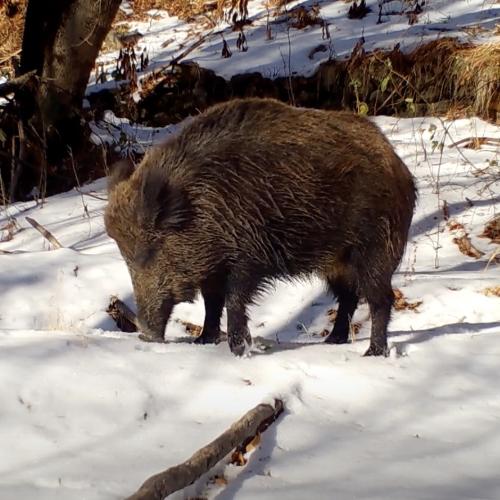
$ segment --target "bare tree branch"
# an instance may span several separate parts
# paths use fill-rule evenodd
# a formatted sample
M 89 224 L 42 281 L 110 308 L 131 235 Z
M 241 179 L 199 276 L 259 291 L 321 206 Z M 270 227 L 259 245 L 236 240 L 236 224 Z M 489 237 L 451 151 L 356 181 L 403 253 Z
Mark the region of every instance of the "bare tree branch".
M 19 89 L 23 87 L 31 81 L 31 80 L 36 78 L 36 72 L 37 71 L 33 70 L 18 77 L 10 80 L 0 85 L 0 96 L 5 96 L 15 92 Z
M 250 438 L 263 431 L 283 413 L 284 407 L 282 400 L 275 400 L 275 406 L 268 404 L 260 404 L 248 412 L 236 422 L 227 430 L 213 441 L 193 454 L 191 458 L 183 463 L 170 468 L 147 479 L 136 493 L 125 500 L 162 500 L 170 494 L 191 484 L 214 466 L 240 444 L 245 442 Z

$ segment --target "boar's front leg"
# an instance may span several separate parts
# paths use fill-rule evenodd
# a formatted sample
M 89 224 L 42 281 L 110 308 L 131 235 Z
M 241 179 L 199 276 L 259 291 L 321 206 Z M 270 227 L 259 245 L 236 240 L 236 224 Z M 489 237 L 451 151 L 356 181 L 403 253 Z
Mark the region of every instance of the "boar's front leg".
M 201 335 L 195 341 L 195 343 L 203 344 L 218 343 L 220 340 L 220 322 L 225 300 L 226 278 L 222 275 L 218 275 L 205 281 L 201 286 L 201 290 L 204 301 L 205 309 L 205 319 Z
M 366 351 L 365 356 L 389 356 L 389 351 L 387 343 L 387 328 L 390 318 L 391 310 L 394 300 L 394 295 L 391 284 L 389 279 L 388 283 L 382 284 L 372 288 L 367 295 L 367 300 L 370 308 L 372 323 L 372 328 L 369 349 Z
M 250 346 L 252 342 L 250 333 L 248 328 L 247 305 L 251 303 L 254 293 L 257 288 L 250 285 L 250 282 L 246 282 L 243 286 L 241 282 L 237 285 L 230 286 L 226 298 L 227 317 L 228 329 L 228 341 L 231 352 L 237 356 L 243 356 L 245 349 L 245 340 Z

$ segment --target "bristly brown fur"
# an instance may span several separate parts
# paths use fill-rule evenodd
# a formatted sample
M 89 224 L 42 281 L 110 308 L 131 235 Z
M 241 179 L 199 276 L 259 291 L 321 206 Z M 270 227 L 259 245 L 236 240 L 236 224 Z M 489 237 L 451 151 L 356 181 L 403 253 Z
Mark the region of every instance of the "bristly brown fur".
M 233 353 L 241 353 L 244 339 L 250 339 L 246 324 L 246 307 L 262 287 L 272 279 L 320 274 L 340 300 L 339 316 L 328 341 L 338 343 L 347 341 L 349 322 L 360 296 L 366 297 L 370 305 L 373 323 L 369 355 L 386 353 L 386 330 L 393 298 L 391 278 L 402 257 L 416 199 L 416 192 L 411 174 L 377 127 L 366 119 L 350 113 L 295 108 L 271 99 L 237 99 L 214 107 L 196 118 L 176 137 L 151 150 L 131 177 L 111 189 L 105 220 L 108 232 L 117 242 L 130 270 L 143 330 L 153 338 L 161 338 L 171 310 L 176 303 L 192 299 L 199 289 L 204 296 L 207 315 L 201 341 L 216 341 L 223 304 L 228 308 L 228 336 Z

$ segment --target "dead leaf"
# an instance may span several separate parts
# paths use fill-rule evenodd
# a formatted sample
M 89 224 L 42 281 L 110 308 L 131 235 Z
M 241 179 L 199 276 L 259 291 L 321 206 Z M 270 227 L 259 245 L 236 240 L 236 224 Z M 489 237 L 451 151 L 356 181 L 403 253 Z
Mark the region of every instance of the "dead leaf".
M 327 315 L 330 323 L 335 323 L 338 314 L 338 310 L 332 308 L 327 311 Z M 352 336 L 356 336 L 359 332 L 362 326 L 362 323 L 358 322 L 356 323 L 351 323 L 350 325 L 350 329 Z M 327 337 L 330 333 L 329 329 L 325 329 L 321 331 L 319 335 L 322 337 Z
M 475 247 L 472 243 L 470 238 L 466 232 L 463 236 L 455 238 L 452 240 L 458 247 L 461 253 L 470 257 L 478 259 L 485 254 Z
M 409 302 L 406 298 L 403 293 L 400 289 L 394 289 L 393 291 L 395 296 L 394 305 L 394 309 L 398 311 L 407 310 L 418 312 L 418 307 L 424 302 L 422 301 Z
M 454 220 L 450 220 L 447 222 L 447 226 L 450 232 L 451 231 L 463 230 L 465 229 L 463 225 L 460 223 Z
M 492 243 L 500 244 L 500 214 L 492 219 L 486 224 L 483 233 L 479 236 L 481 237 L 490 239 Z
M 350 326 L 350 330 L 352 335 L 355 336 L 358 334 L 361 328 L 362 324 L 358 322 L 356 323 L 351 323 Z
M 261 434 L 259 433 L 257 433 L 251 441 L 247 444 L 245 449 L 246 453 L 248 453 L 252 451 L 258 447 L 261 441 Z
M 186 333 L 187 333 L 192 336 L 197 337 L 202 334 L 202 326 L 198 325 L 188 322 L 184 321 L 180 321 L 180 322 L 185 328 Z
M 194 337 L 197 337 L 201 335 L 203 328 L 201 325 L 198 325 L 187 321 L 181 320 L 179 320 L 179 319 L 175 321 L 183 325 L 187 334 Z M 226 340 L 227 336 L 226 332 L 222 331 L 220 333 L 220 340 Z
M 218 486 L 225 486 L 228 484 L 228 480 L 223 476 L 222 476 L 217 475 L 212 478 L 213 483 L 217 485 Z
M 15 219 L 12 219 L 4 225 L 5 226 L 0 227 L 0 242 L 4 242 L 12 240 L 14 235 L 19 229 L 19 227 Z
M 500 286 L 495 286 L 497 287 L 489 287 L 483 290 L 483 293 L 487 296 L 493 297 L 492 296 L 500 297 Z
M 247 460 L 244 455 L 240 450 L 236 450 L 232 453 L 231 457 L 230 462 L 233 465 L 238 466 L 242 466 L 246 465 L 247 461 Z

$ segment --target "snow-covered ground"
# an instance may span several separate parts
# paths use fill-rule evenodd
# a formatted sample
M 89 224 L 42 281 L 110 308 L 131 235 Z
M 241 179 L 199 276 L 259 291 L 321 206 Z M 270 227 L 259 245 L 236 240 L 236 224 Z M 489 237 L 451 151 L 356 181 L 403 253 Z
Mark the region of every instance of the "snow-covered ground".
M 317 280 L 294 285 L 279 283 L 250 311 L 252 335 L 280 342 L 264 353 L 256 350 L 247 358 L 235 359 L 226 345 L 198 346 L 179 342 L 161 345 L 141 343 L 135 334 L 120 333 L 105 311 L 111 295 L 117 295 L 134 307 L 131 282 L 115 243 L 104 233 L 105 181 L 101 180 L 82 188 L 47 199 L 42 207 L 29 202 L 12 205 L 0 215 L 1 228 L 13 217 L 18 221 L 9 241 L 9 230 L 2 229 L 0 250 L 14 252 L 0 257 L 0 499 L 116 500 L 132 493 L 147 476 L 186 459 L 256 404 L 279 396 L 285 400 L 287 413 L 264 434 L 262 443 L 244 468 L 220 465 L 228 484 L 215 486 L 206 477 L 175 498 L 199 495 L 220 500 L 266 498 L 459 500 L 500 498 L 500 298 L 484 291 L 500 284 L 500 266 L 491 258 L 498 246 L 478 236 L 500 208 L 499 157 L 498 144 L 485 143 L 478 149 L 467 148 L 467 138 L 500 138 L 499 129 L 475 118 L 450 122 L 432 118 L 399 119 L 379 116 L 377 122 L 416 176 L 420 194 L 407 252 L 393 282 L 410 302 L 423 301 L 417 310 L 395 311 L 390 328 L 390 358 L 363 358 L 369 332 L 368 307 L 363 303 L 353 320 L 361 326 L 354 343 L 343 346 L 322 345 L 321 330 L 330 327 L 327 312 L 333 303 Z M 179 320 L 203 323 L 203 305 L 199 302 L 179 305 L 166 331 L 169 339 L 187 335 Z M 65 248 L 54 250 L 25 220 L 26 215 L 38 220 L 59 239 Z M 483 255 L 479 260 L 462 254 L 454 241 L 466 231 Z M 444 221 L 443 202 L 448 202 L 449 222 Z
M 400 119 L 377 116 L 376 120 L 417 178 L 420 196 L 406 254 L 393 282 L 410 303 L 422 303 L 417 307 L 394 311 L 390 329 L 391 357 L 383 359 L 364 358 L 370 326 L 367 305 L 362 303 L 353 320 L 359 328 L 355 342 L 344 346 L 322 345 L 321 331 L 331 327 L 327 311 L 334 305 L 318 281 L 291 284 L 279 283 L 250 311 L 253 338 L 273 340 L 269 351 L 254 350 L 248 358 L 234 359 L 226 345 L 197 346 L 187 343 L 145 344 L 136 335 L 120 333 L 105 311 L 112 294 L 134 307 L 131 281 L 115 243 L 105 234 L 102 216 L 106 203 L 105 179 L 48 199 L 40 206 L 34 202 L 18 203 L 0 213 L 0 500 L 112 500 L 132 494 L 147 476 L 186 459 L 253 406 L 280 396 L 286 403 L 286 413 L 268 429 L 244 469 L 222 463 L 216 470 L 228 480 L 215 486 L 208 475 L 174 498 L 205 497 L 219 500 L 260 498 L 365 500 L 497 500 L 500 496 L 500 298 L 491 292 L 500 285 L 500 266 L 494 256 L 499 247 L 480 237 L 486 222 L 500 211 L 499 142 L 486 142 L 477 149 L 467 148 L 473 138 L 500 138 L 499 128 L 477 119 L 446 121 L 435 118 Z M 205 34 L 205 42 L 187 57 L 227 78 L 241 72 L 258 71 L 271 78 L 295 73 L 309 75 L 328 57 L 346 57 L 363 35 L 365 51 L 380 48 L 410 50 L 420 43 L 448 35 L 477 43 L 499 40 L 500 4 L 492 0 L 427 0 L 417 23 L 410 26 L 406 15 L 396 15 L 408 1 L 383 2 L 382 24 L 377 24 L 378 1 L 366 1 L 373 11 L 361 20 L 348 20 L 349 2 L 319 1 L 320 16 L 328 25 L 331 39 L 323 39 L 321 25 L 298 30 L 270 15 L 272 39 L 266 37 L 267 12 L 263 0 L 251 0 L 249 16 L 254 24 L 244 29 L 249 51 L 240 53 L 235 46 L 238 34 L 221 22 L 211 29 L 157 12 L 146 21 L 127 23 L 145 36 L 138 45 L 152 58 L 148 71 L 162 67 Z M 104 122 L 92 125 L 93 140 L 141 150 L 179 128 L 147 129 L 107 112 Z M 168 326 L 167 335 L 172 341 L 187 336 L 181 321 L 203 323 L 203 304 L 179 304 Z M 24 219 L 32 216 L 56 236 L 65 248 L 54 250 Z M 467 233 L 482 255 L 478 259 L 462 254 L 455 241 Z M 110 52 L 99 59 L 113 68 L 118 54 Z M 233 56 L 223 59 L 221 29 Z M 289 2 L 287 9 L 312 5 L 313 1 Z M 116 83 L 89 85 L 90 92 Z M 326 49 L 311 54 L 322 43 Z
M 287 22 L 287 15 L 284 10 L 277 16 L 275 8 L 266 9 L 266 0 L 249 0 L 249 19 L 252 24 L 244 27 L 248 50 L 244 52 L 237 49 L 237 41 L 240 34 L 223 21 L 210 25 L 204 16 L 191 23 L 185 22 L 162 11 L 150 11 L 151 17 L 141 22 L 133 21 L 125 22 L 131 31 L 137 31 L 144 35 L 139 44 L 140 50 L 147 49 L 151 61 L 148 71 L 165 67 L 170 61 L 195 43 L 201 36 L 206 37 L 201 45 L 186 56 L 185 61 L 194 61 L 204 68 L 213 70 L 226 79 L 238 74 L 258 71 L 269 78 L 299 74 L 308 76 L 313 73 L 320 63 L 332 58 L 343 58 L 351 55 L 354 46 L 364 37 L 364 50 L 387 49 L 391 50 L 398 44 L 401 51 L 409 51 L 421 44 L 445 37 L 451 37 L 476 44 L 499 41 L 500 6 L 496 0 L 426 0 L 414 24 L 410 25 L 408 15 L 415 3 L 403 0 L 383 1 L 381 23 L 377 24 L 379 16 L 379 0 L 367 0 L 365 5 L 372 10 L 363 19 L 349 19 L 346 14 L 353 3 L 328 0 L 312 0 L 287 2 L 287 13 L 293 13 L 295 8 L 302 7 L 309 11 L 313 5 L 319 6 L 318 24 L 299 29 L 293 27 L 296 17 Z M 99 61 L 108 64 L 110 70 L 116 66 L 117 52 L 101 55 Z M 221 57 L 224 39 L 233 56 L 227 58 Z M 327 24 L 330 38 L 326 37 L 320 22 Z M 269 20 L 271 39 L 267 30 Z M 95 90 L 103 87 L 97 84 Z

